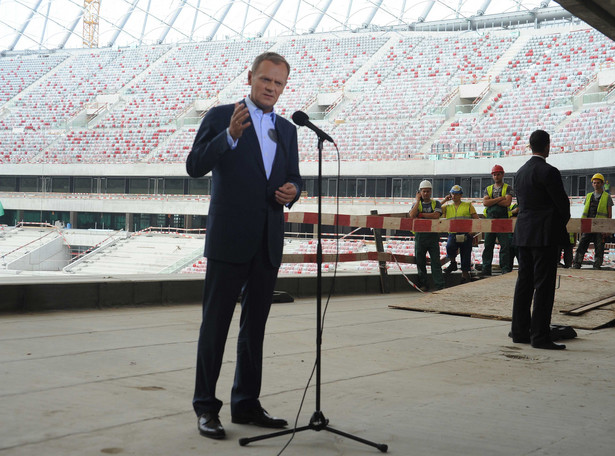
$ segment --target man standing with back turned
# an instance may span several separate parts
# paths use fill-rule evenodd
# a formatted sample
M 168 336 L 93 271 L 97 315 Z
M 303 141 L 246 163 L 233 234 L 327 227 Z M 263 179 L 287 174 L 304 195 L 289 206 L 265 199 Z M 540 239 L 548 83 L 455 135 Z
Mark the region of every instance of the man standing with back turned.
M 225 432 L 218 416 L 223 403 L 216 396 L 216 385 L 220 372 L 225 345 L 237 298 L 242 294 L 235 377 L 231 395 L 231 415 L 233 423 L 278 428 L 287 426 L 286 420 L 270 416 L 259 403 L 262 373 L 263 339 L 283 250 L 284 228 L 283 207 L 290 207 L 299 197 L 302 184 L 298 166 L 297 131 L 291 123 L 275 114 L 273 108 L 286 85 L 290 69 L 286 60 L 279 54 L 268 52 L 257 56 L 248 75 L 248 83 L 251 87 L 250 96 L 238 103 L 214 107 L 204 117 L 186 163 L 187 173 L 193 177 L 200 177 L 212 171 L 212 187 L 204 253 L 208 260 L 203 294 L 203 318 L 199 336 L 193 406 L 198 418 L 198 429 L 202 436 L 218 439 L 225 438 Z
M 570 216 L 570 204 L 558 169 L 546 163 L 550 148 L 550 135 L 542 130 L 535 130 L 530 137 L 530 145 L 533 155 L 517 172 L 515 183 L 519 211 L 512 242 L 518 246 L 518 257 L 519 267 L 513 305 L 511 334 L 514 343 L 530 343 L 534 348 L 551 349 L 566 349 L 565 345 L 552 342 L 550 335 L 550 326 L 555 290 L 557 267 L 559 260 L 561 246 L 568 241 L 566 226 Z M 530 312 L 533 300 L 533 308 Z

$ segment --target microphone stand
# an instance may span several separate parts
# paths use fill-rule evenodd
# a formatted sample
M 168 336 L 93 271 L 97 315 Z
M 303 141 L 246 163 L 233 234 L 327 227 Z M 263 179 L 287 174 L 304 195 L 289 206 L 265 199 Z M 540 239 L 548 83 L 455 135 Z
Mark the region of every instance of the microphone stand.
M 289 429 L 249 438 L 240 438 L 239 441 L 240 446 L 244 446 L 252 442 L 309 430 L 319 431 L 325 430 L 376 448 L 385 454 L 388 450 L 388 445 L 376 443 L 342 431 L 333 428 L 328 425 L 329 421 L 324 415 L 321 409 L 321 357 L 322 335 L 322 302 L 321 298 L 322 290 L 322 163 L 323 161 L 322 156 L 323 144 L 325 139 L 318 132 L 318 207 L 317 230 L 317 251 L 316 255 L 317 271 L 316 328 L 316 394 L 315 403 L 316 409 L 309 421 L 307 425 L 298 427 L 295 429 Z

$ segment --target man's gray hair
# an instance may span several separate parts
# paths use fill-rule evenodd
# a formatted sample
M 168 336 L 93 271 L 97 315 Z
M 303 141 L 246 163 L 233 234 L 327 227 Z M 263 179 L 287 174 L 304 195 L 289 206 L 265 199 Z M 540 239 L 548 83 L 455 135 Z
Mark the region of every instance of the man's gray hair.
M 267 60 L 272 62 L 275 64 L 284 64 L 287 69 L 287 77 L 290 73 L 290 65 L 283 56 L 274 52 L 266 52 L 257 56 L 253 62 L 251 70 L 254 73 L 262 62 Z

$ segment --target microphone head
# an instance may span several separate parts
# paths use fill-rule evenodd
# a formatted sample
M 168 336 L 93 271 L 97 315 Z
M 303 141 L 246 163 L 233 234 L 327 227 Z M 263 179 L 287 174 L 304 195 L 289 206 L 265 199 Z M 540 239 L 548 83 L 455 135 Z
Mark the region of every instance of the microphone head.
M 301 111 L 297 111 L 293 113 L 292 118 L 293 121 L 296 125 L 301 126 L 305 126 L 307 121 L 309 121 L 309 116 L 305 113 Z

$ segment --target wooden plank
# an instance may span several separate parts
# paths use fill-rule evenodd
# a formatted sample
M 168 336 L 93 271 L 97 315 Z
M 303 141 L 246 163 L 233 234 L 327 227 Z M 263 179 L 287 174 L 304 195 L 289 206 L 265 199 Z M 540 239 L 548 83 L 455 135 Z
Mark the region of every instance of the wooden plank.
M 386 294 L 390 292 L 386 261 L 379 261 L 379 269 L 381 289 L 381 293 Z M 374 228 L 373 230 L 376 247 L 378 253 L 384 253 L 383 238 L 381 229 Z M 377 215 L 379 211 L 375 210 L 371 210 L 371 215 Z
M 561 312 L 570 315 L 578 316 L 590 310 L 604 306 L 608 304 L 615 303 L 615 296 L 611 296 L 611 297 L 595 302 L 588 304 L 583 305 L 579 307 L 572 309 L 559 311 Z
M 440 313 L 503 320 L 510 320 L 512 313 L 512 305 L 517 274 L 516 270 L 507 274 L 492 277 L 430 293 L 406 301 L 402 300 L 391 308 L 408 310 Z M 552 324 L 567 325 L 580 329 L 596 329 L 611 325 L 615 320 L 615 303 L 606 304 L 592 311 L 576 316 L 565 313 L 565 311 L 585 306 L 615 295 L 615 282 L 611 278 L 613 272 L 585 269 L 571 270 L 558 269 L 559 283 L 555 296 Z

